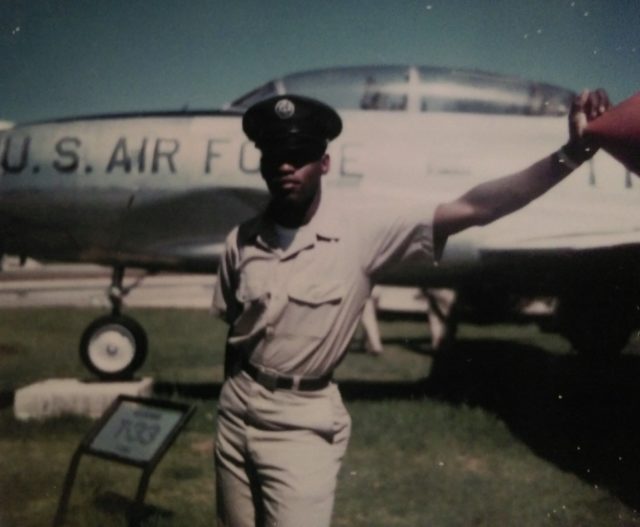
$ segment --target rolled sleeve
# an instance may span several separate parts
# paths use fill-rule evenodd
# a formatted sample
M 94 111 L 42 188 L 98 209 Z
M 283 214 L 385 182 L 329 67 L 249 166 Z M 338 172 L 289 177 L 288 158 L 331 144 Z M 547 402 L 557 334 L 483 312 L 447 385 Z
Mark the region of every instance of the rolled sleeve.
M 404 210 L 390 209 L 379 211 L 374 219 L 365 223 L 361 246 L 367 274 L 374 276 L 385 272 L 388 268 L 410 262 L 417 264 L 432 265 L 434 260 L 433 225 L 434 209 L 427 207 L 421 207 Z

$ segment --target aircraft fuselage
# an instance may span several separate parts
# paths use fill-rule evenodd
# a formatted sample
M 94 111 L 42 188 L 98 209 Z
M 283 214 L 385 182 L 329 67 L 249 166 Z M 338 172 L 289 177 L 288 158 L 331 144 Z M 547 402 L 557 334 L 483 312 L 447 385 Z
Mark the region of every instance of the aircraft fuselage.
M 20 126 L 0 133 L 0 237 L 5 252 L 46 260 L 73 261 L 206 272 L 214 272 L 224 236 L 236 223 L 260 211 L 268 197 L 259 172 L 259 153 L 242 133 L 238 114 L 212 113 L 132 115 L 63 120 Z M 401 206 L 424 203 L 426 207 L 454 198 L 478 182 L 517 170 L 559 147 L 565 139 L 565 117 L 484 116 L 461 114 L 402 115 L 391 112 L 343 112 L 344 134 L 329 147 L 333 165 L 324 182 L 325 189 L 352 203 L 398 202 Z M 536 262 L 556 261 L 557 255 L 632 243 L 640 231 L 639 186 L 618 163 L 601 154 L 537 203 L 484 229 L 473 229 L 450 240 L 439 268 L 403 270 L 389 280 L 428 283 L 430 279 L 455 282 L 463 269 L 474 279 L 478 271 L 487 272 L 503 253 L 529 254 L 533 269 Z

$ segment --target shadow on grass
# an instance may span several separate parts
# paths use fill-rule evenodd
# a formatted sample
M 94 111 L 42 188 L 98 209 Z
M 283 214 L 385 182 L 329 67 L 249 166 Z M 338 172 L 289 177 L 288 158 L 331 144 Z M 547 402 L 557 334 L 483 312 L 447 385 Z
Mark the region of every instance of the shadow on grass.
M 640 356 L 624 355 L 614 362 L 590 362 L 576 355 L 551 355 L 536 347 L 502 341 L 476 340 L 459 342 L 451 351 L 435 358 L 431 375 L 425 382 L 425 394 L 452 403 L 479 406 L 501 417 L 514 434 L 529 446 L 536 454 L 592 484 L 606 488 L 635 510 L 640 509 Z
M 135 503 L 133 499 L 121 495 L 114 492 L 107 491 L 97 496 L 94 501 L 95 506 L 103 512 L 113 516 L 117 515 L 126 518 L 130 518 L 134 509 Z M 174 515 L 173 511 L 153 505 L 143 503 L 139 515 L 138 520 L 131 520 L 130 525 L 156 525 L 159 520 L 169 521 Z
M 15 393 L 14 390 L 0 390 L 0 410 L 10 407 L 14 404 Z
M 416 399 L 427 397 L 450 403 L 482 408 L 500 417 L 515 435 L 538 455 L 591 484 L 606 488 L 630 507 L 640 510 L 640 356 L 624 355 L 614 362 L 593 363 L 575 355 L 553 355 L 538 347 L 519 343 L 485 339 L 469 341 L 459 341 L 447 352 L 436 355 L 429 377 L 415 382 L 383 382 L 348 380 L 339 382 L 344 400 Z M 157 383 L 154 390 L 160 395 L 177 394 L 190 397 L 205 398 L 218 398 L 221 386 L 215 383 Z M 403 346 L 420 353 L 428 352 L 429 347 L 424 338 L 403 339 Z

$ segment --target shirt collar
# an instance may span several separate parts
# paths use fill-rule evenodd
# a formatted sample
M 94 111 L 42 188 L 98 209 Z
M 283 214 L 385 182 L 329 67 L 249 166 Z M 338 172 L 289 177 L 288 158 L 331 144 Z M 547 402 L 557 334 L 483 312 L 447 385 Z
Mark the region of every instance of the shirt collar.
M 318 209 L 311 220 L 305 227 L 305 235 L 295 242 L 286 253 L 290 253 L 294 249 L 298 251 L 305 246 L 313 245 L 317 239 L 336 240 L 340 239 L 340 224 L 336 217 L 336 209 L 332 207 L 328 198 L 322 195 Z M 274 222 L 265 210 L 252 221 L 249 223 L 247 232 L 248 236 L 259 244 L 270 250 L 276 247 L 276 235 Z

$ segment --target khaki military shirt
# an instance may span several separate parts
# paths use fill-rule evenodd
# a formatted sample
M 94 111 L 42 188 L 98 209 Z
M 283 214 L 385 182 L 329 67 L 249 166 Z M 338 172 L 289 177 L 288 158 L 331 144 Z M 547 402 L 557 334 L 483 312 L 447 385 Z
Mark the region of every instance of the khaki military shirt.
M 255 365 L 268 371 L 289 375 L 316 377 L 332 371 L 341 359 L 358 324 L 364 304 L 376 279 L 391 266 L 417 260 L 426 267 L 433 264 L 433 211 L 424 208 L 404 210 L 400 207 L 370 210 L 341 207 L 323 195 L 320 206 L 310 223 L 304 226 L 287 250 L 279 249 L 274 222 L 264 213 L 234 228 L 227 238 L 225 252 L 221 260 L 213 301 L 213 310 L 230 324 L 228 346 L 238 362 L 246 357 Z

